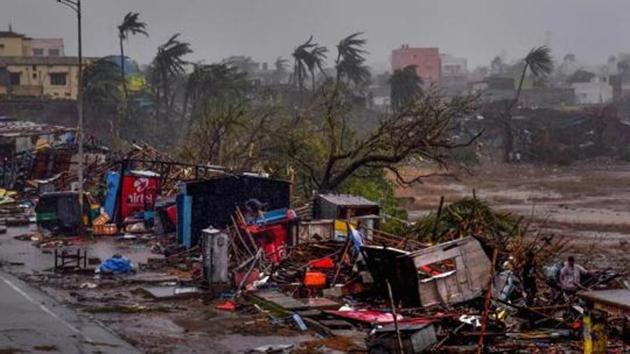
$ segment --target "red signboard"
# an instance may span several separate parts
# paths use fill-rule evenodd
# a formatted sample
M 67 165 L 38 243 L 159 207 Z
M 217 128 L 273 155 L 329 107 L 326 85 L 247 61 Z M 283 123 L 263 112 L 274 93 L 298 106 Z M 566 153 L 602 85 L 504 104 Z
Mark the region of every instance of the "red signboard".
M 123 219 L 136 211 L 153 210 L 159 187 L 159 178 L 132 174 L 123 176 L 122 187 L 121 216 Z

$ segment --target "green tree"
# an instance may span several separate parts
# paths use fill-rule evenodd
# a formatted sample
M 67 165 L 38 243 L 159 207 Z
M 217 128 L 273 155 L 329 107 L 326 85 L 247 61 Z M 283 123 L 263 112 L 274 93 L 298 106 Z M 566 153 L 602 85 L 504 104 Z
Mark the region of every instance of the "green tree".
M 124 94 L 121 88 L 121 75 L 116 64 L 108 60 L 100 59 L 86 66 L 83 75 L 83 91 L 85 108 L 88 115 L 93 118 L 86 121 L 88 131 L 92 134 L 106 141 L 110 142 L 117 136 L 116 130 L 119 113 L 124 101 Z
M 389 80 L 390 86 L 390 103 L 394 112 L 399 112 L 418 98 L 422 93 L 422 80 L 417 74 L 415 65 L 411 65 L 398 70 L 395 70 Z
M 124 16 L 123 21 L 118 27 L 118 33 L 120 49 L 120 69 L 123 86 L 124 93 L 126 99 L 128 96 L 128 92 L 125 74 L 125 70 L 124 41 L 128 39 L 129 35 L 144 34 L 142 35 L 148 36 L 148 33 L 146 31 L 146 23 L 139 21 L 139 13 L 129 12 Z
M 163 44 L 158 47 L 157 53 L 152 62 L 151 72 L 150 76 L 154 86 L 158 110 L 164 106 L 166 113 L 166 117 L 170 117 L 175 103 L 176 91 L 171 88 L 176 79 L 184 73 L 187 62 L 184 58 L 188 53 L 193 53 L 189 43 L 185 42 L 179 40 L 179 33 L 172 36 Z
M 339 80 L 349 85 L 351 84 L 357 87 L 369 83 L 371 75 L 369 69 L 365 64 L 367 51 L 363 49 L 367 41 L 359 36 L 362 35 L 361 31 L 350 35 L 340 41 L 337 46 L 338 55 L 335 61 L 338 79 Z
M 304 83 L 306 79 L 310 74 L 312 81 L 312 88 L 315 89 L 315 77 L 317 69 L 318 70 L 323 73 L 323 64 L 326 57 L 327 49 L 314 41 L 311 35 L 308 40 L 296 48 L 292 54 L 294 60 L 293 81 L 299 90 L 303 91 L 305 87 Z
M 188 128 L 191 128 L 194 124 L 195 120 L 208 111 L 208 106 L 222 102 L 233 102 L 240 98 L 248 96 L 251 90 L 251 83 L 246 73 L 240 71 L 234 66 L 226 62 L 221 63 L 209 64 L 195 64 L 192 72 L 189 76 L 186 85 L 184 99 L 184 117 L 188 111 Z

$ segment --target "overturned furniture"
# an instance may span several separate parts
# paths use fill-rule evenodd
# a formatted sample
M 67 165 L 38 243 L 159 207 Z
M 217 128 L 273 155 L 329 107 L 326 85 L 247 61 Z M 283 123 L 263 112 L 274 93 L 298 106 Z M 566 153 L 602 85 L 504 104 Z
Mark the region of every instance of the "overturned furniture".
M 362 251 L 375 284 L 375 290 L 382 296 L 387 297 L 387 281 L 391 284 L 395 301 L 403 307 L 428 307 L 438 305 L 449 305 L 471 300 L 481 295 L 488 282 L 488 277 L 491 267 L 491 262 L 478 240 L 472 237 L 460 239 L 440 244 L 411 253 L 397 249 L 375 246 L 364 246 Z

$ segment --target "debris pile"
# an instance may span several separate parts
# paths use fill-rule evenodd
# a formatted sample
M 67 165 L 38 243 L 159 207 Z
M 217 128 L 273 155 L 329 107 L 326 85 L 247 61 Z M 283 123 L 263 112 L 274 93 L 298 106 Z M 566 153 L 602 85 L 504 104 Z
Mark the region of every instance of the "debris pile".
M 611 299 L 597 292 L 623 288 L 622 275 L 609 270 L 586 270 L 570 258 L 564 263 L 558 256 L 567 252 L 567 241 L 543 232 L 519 218 L 496 211 L 475 196 L 447 205 L 442 201 L 437 211 L 409 226 L 401 236 L 379 230 L 381 206 L 362 197 L 319 193 L 309 204 L 293 209 L 290 183 L 251 173 L 231 173 L 220 167 L 182 164 L 146 145 L 135 145 L 130 153 L 118 158 L 110 156 L 93 166 L 86 174 L 91 193 L 82 197 L 76 192 L 42 192 L 34 212 L 41 233 L 18 236 L 54 254 L 58 273 L 98 274 L 97 278 L 79 280 L 81 291 L 95 292 L 133 282 L 152 282 L 141 288 L 145 303 L 135 303 L 127 299 L 114 299 L 107 306 L 131 312 L 159 311 L 146 301 L 200 299 L 217 311 L 257 317 L 253 323 L 264 323 L 274 330 L 316 334 L 323 338 L 293 348 L 296 352 L 328 349 L 412 353 L 425 351 L 490 352 L 517 351 L 561 352 L 601 346 L 602 327 L 625 331 L 618 318 L 628 318 L 627 309 L 616 314 L 598 303 L 611 303 Z M 100 242 L 115 242 L 112 252 L 99 259 L 92 259 L 86 248 Z M 153 254 L 137 264 L 124 251 L 141 245 Z M 606 344 L 611 351 L 622 347 L 622 337 L 612 330 Z M 60 188 L 72 176 L 70 171 L 55 181 Z M 3 214 L 22 206 L 11 204 L 0 205 Z M 14 194 L 0 190 L 0 198 L 15 198 Z M 89 303 L 95 313 L 101 311 Z

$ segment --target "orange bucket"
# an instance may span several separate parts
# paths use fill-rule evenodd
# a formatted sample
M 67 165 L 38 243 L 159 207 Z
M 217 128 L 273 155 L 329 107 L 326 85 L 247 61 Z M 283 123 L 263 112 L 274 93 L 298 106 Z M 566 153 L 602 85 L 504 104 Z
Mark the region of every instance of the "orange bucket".
M 325 287 L 326 285 L 326 275 L 325 273 L 317 272 L 313 272 L 307 271 L 305 275 L 304 282 L 304 284 L 308 287 Z

